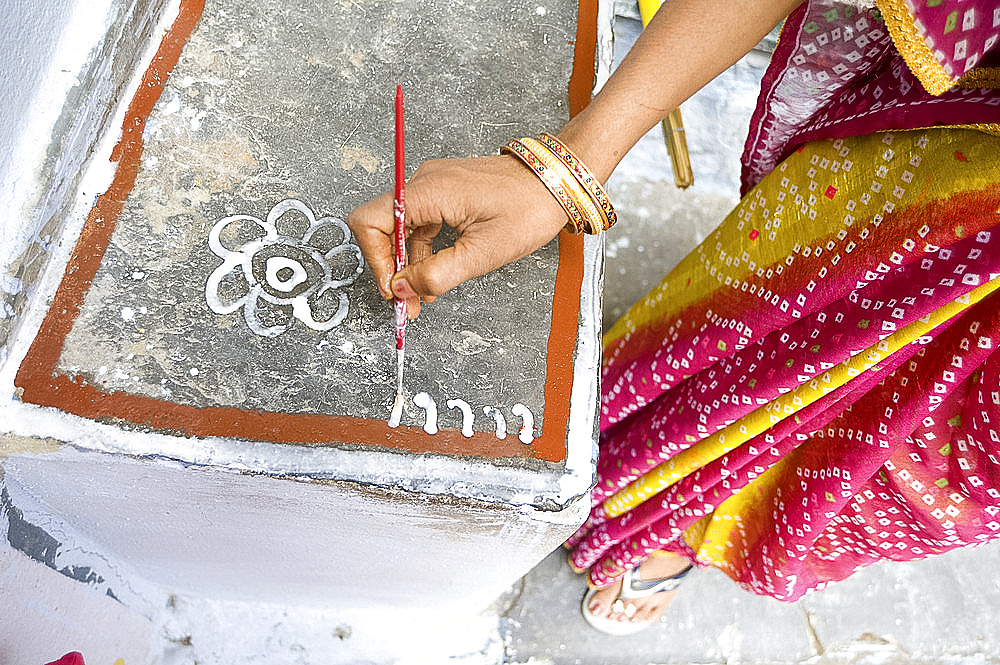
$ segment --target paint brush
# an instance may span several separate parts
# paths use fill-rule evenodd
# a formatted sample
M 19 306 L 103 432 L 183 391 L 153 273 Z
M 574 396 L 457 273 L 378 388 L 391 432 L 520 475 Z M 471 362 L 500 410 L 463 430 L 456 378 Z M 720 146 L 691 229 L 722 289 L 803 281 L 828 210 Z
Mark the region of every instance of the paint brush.
M 402 86 L 397 84 L 395 99 L 395 174 L 394 227 L 395 271 L 398 272 L 406 266 L 405 228 L 405 149 L 403 95 Z M 403 405 L 403 374 L 405 350 L 406 310 L 406 301 L 401 298 L 394 298 L 395 339 L 397 360 L 397 391 L 388 423 L 390 427 L 397 427 L 401 420 Z

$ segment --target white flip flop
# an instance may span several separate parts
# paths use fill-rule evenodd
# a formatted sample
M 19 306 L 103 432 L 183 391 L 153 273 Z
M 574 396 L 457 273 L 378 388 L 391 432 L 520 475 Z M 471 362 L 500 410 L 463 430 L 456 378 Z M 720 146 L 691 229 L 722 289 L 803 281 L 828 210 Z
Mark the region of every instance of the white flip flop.
M 639 565 L 625 572 L 622 578 L 622 590 L 612 607 L 614 611 L 621 612 L 628 616 L 629 607 L 635 612 L 634 605 L 624 603 L 624 601 L 652 596 L 656 593 L 672 591 L 678 587 L 689 572 L 693 569 L 693 565 L 670 577 L 651 580 L 641 580 L 638 575 Z M 610 635 L 625 636 L 638 633 L 656 622 L 643 622 L 621 621 L 594 615 L 590 609 L 590 603 L 597 589 L 591 589 L 585 594 L 581 608 L 582 614 L 589 625 L 599 631 Z

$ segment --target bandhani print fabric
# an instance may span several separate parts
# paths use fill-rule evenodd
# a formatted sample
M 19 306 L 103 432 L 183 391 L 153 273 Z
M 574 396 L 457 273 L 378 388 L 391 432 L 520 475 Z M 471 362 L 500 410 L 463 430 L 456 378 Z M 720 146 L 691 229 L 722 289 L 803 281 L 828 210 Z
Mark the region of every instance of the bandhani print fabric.
M 591 517 L 568 543 L 570 565 L 589 572 L 590 585 L 604 588 L 657 549 L 682 553 L 698 564 L 718 567 L 748 590 L 790 601 L 879 560 L 910 560 L 1000 537 L 1000 245 L 1000 138 L 992 132 L 999 115 L 965 113 L 958 129 L 908 110 L 914 129 L 892 126 L 854 135 L 859 126 L 830 123 L 818 134 L 819 118 L 848 117 L 858 95 L 872 93 L 870 70 L 846 79 L 854 90 L 827 97 L 812 112 L 785 122 L 774 106 L 776 91 L 804 42 L 790 49 L 788 35 L 801 36 L 816 16 L 869 21 L 864 32 L 881 56 L 870 59 L 871 70 L 881 70 L 878 60 L 898 59 L 880 15 L 811 1 L 788 20 L 755 116 L 771 126 L 747 139 L 747 161 L 775 159 L 773 167 L 757 175 L 746 168 L 747 195 L 721 225 L 605 335 L 602 379 L 601 447 Z M 927 9 L 977 8 L 983 17 L 989 3 L 928 1 Z M 956 97 L 954 108 L 997 99 L 994 89 Z M 900 3 L 917 29 L 925 8 Z M 948 74 L 960 79 L 989 53 Z
M 752 591 L 789 600 L 880 559 L 911 559 L 1000 536 L 1000 353 L 1000 193 L 1000 139 L 972 130 L 941 129 L 891 133 L 810 143 L 792 155 L 746 197 L 725 222 L 605 336 L 601 450 L 592 516 L 570 542 L 572 566 L 590 570 L 590 583 L 604 587 L 658 548 L 684 553 L 702 565 L 715 565 Z
M 1000 99 L 995 90 L 1000 84 L 1000 58 L 997 54 L 1000 37 L 1000 2 L 879 0 L 880 11 L 866 11 L 831 0 L 805 2 L 786 21 L 770 66 L 763 79 L 760 102 L 750 122 L 751 129 L 743 159 L 743 194 L 797 147 L 807 141 L 891 130 L 948 125 L 969 125 L 1000 134 Z M 904 46 L 898 51 L 894 39 Z

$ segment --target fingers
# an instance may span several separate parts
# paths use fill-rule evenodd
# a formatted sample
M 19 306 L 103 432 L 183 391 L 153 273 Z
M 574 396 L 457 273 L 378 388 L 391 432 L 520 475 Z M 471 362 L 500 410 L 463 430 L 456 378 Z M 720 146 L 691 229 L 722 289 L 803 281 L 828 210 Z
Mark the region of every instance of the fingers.
M 406 317 L 411 320 L 417 318 L 421 310 L 421 297 L 412 289 L 403 273 L 405 269 L 394 275 L 391 286 L 392 292 L 394 297 L 402 299 L 406 301 Z
M 396 274 L 395 265 L 395 221 L 393 213 L 393 194 L 387 193 L 351 211 L 347 222 L 366 261 L 371 268 L 380 294 L 386 299 L 401 298 L 407 302 L 406 317 L 412 320 L 419 315 L 421 308 L 421 297 L 403 281 L 394 286 L 393 279 Z M 419 261 L 431 252 L 431 245 L 440 225 L 419 226 L 411 234 L 408 244 L 408 262 Z M 424 297 L 427 302 L 433 302 L 433 297 Z M 409 227 L 412 220 L 408 220 Z
M 412 293 L 420 296 L 428 303 L 471 278 L 485 274 L 524 256 L 537 249 L 534 242 L 521 242 L 517 240 L 518 230 L 509 228 L 507 224 L 498 222 L 493 224 L 484 223 L 468 229 L 457 238 L 453 246 L 442 249 L 436 253 L 421 253 L 405 268 L 392 278 L 392 291 L 398 296 Z M 544 244 L 550 238 L 543 238 L 538 245 Z
M 394 222 L 392 210 L 393 202 L 393 195 L 388 193 L 361 206 L 350 213 L 347 222 L 367 263 L 372 269 L 378 289 L 383 298 L 389 299 L 393 297 L 390 281 L 395 272 L 394 259 Z
M 408 265 L 396 275 L 394 268 L 392 194 L 386 194 L 356 209 L 347 220 L 367 261 L 372 268 L 379 291 L 385 298 L 398 297 L 407 300 L 408 316 L 414 318 L 420 310 L 420 299 L 428 303 L 468 279 L 484 274 L 534 251 L 553 238 L 567 221 L 562 208 L 533 173 L 513 157 L 496 157 L 438 160 L 423 163 L 406 186 L 406 221 L 408 240 Z M 454 245 L 435 253 L 432 244 L 444 222 L 456 228 L 457 236 Z
M 440 226 L 435 224 L 414 228 L 408 240 L 408 264 L 419 266 L 434 255 L 433 243 Z M 423 288 L 416 290 L 408 282 L 404 276 L 397 280 L 400 284 L 392 290 L 398 296 L 405 294 L 406 298 L 413 299 L 415 308 L 413 318 L 420 310 L 421 300 L 429 304 L 436 300 L 437 294 L 429 292 Z
M 458 253 L 455 247 L 446 248 L 422 261 L 412 263 L 394 276 L 391 282 L 393 293 L 400 297 L 421 297 L 427 302 L 432 302 L 436 297 L 445 293 L 470 278 L 489 271 L 465 267 L 466 262 L 457 258 Z
M 400 281 L 429 302 L 467 280 L 487 273 L 531 253 L 556 236 L 566 221 L 565 213 L 537 177 L 519 162 L 510 157 L 489 157 L 461 160 L 439 160 L 422 164 L 412 180 L 413 196 L 408 192 L 407 213 L 415 225 L 410 241 L 411 257 L 410 265 L 392 280 L 394 285 Z M 441 220 L 456 228 L 458 235 L 452 246 L 433 253 L 431 228 L 425 221 L 433 219 Z
M 421 309 L 421 301 L 419 295 L 407 286 L 405 282 L 393 287 L 393 278 L 395 274 L 395 222 L 393 214 L 393 194 L 387 193 L 351 211 L 347 222 L 366 261 L 372 270 L 379 293 L 386 299 L 403 298 L 407 303 L 407 318 L 412 319 L 417 317 Z M 430 250 L 431 244 L 439 226 L 419 227 L 411 237 L 410 260 L 421 260 Z

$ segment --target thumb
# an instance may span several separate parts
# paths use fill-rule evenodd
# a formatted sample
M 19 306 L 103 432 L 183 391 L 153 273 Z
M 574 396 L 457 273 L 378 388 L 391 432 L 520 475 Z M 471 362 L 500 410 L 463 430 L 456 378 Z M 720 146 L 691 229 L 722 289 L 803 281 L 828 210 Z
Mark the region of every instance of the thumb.
M 393 276 L 391 286 L 394 296 L 408 300 L 408 306 L 412 299 L 422 300 L 429 303 L 444 293 L 466 280 L 477 275 L 480 271 L 470 270 L 465 265 L 454 245 L 429 255 L 422 260 L 408 265 Z

